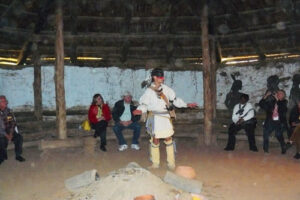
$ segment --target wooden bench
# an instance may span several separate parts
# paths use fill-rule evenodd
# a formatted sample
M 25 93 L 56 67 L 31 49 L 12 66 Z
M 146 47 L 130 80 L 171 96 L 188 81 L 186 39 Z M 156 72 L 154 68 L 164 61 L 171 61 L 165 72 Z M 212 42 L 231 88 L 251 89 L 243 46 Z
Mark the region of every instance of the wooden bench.
M 43 121 L 37 121 L 34 116 L 33 112 L 17 112 L 15 113 L 18 123 L 19 128 L 23 135 L 24 139 L 24 146 L 34 146 L 39 140 L 46 139 L 56 138 L 56 117 L 54 111 L 43 111 Z M 199 138 L 199 135 L 203 135 L 203 109 L 176 109 L 177 119 L 173 122 L 175 130 L 175 137 Z M 67 110 L 67 134 L 69 138 L 82 137 L 92 137 L 95 131 L 85 131 L 80 128 L 82 121 L 87 118 L 87 110 Z M 217 117 L 214 123 L 214 132 L 216 135 L 218 140 L 227 140 L 228 136 L 227 132 L 229 124 L 231 123 L 231 114 L 226 110 L 217 110 Z M 258 122 L 255 134 L 258 142 L 262 142 L 262 125 L 264 118 L 264 113 L 258 113 L 257 116 Z M 107 140 L 116 140 L 116 137 L 112 129 L 114 123 L 112 119 L 109 123 L 107 130 Z M 141 132 L 141 138 L 149 138 L 148 134 L 146 134 L 144 122 L 140 122 L 142 127 Z M 237 140 L 248 140 L 243 130 L 237 134 Z M 123 134 L 127 140 L 131 138 L 133 134 L 131 130 L 124 130 Z M 271 138 L 271 142 L 276 141 L 275 139 Z

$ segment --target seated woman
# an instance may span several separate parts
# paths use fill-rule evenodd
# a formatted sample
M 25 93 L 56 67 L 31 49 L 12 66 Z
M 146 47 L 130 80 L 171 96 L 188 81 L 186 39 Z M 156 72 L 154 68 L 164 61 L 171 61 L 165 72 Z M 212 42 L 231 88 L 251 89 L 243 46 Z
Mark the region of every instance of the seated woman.
M 297 103 L 293 108 L 290 113 L 289 124 L 290 122 L 290 129 L 292 136 L 291 134 L 290 140 L 288 143 L 292 144 L 293 142 L 294 144 L 295 142 L 297 151 L 294 157 L 296 159 L 300 159 L 300 99 L 296 101 L 298 102 Z
M 100 136 L 100 140 L 101 140 L 100 144 L 100 148 L 102 151 L 106 151 L 106 130 L 108 123 L 111 118 L 111 114 L 110 109 L 108 105 L 104 103 L 103 97 L 99 94 L 94 94 L 93 99 L 89 109 L 88 116 L 91 126 L 95 131 L 94 137 Z

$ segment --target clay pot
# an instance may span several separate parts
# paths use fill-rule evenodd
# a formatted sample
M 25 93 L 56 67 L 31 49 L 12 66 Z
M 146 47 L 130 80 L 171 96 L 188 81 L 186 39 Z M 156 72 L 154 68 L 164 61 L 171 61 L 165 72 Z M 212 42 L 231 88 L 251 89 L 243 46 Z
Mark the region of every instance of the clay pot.
M 178 166 L 177 168 L 176 166 L 175 174 L 176 174 L 185 178 L 192 179 L 194 179 L 196 176 L 195 170 L 192 167 L 188 166 Z
M 152 195 L 140 195 L 142 196 L 138 196 L 133 199 L 135 200 L 155 200 L 154 196 Z

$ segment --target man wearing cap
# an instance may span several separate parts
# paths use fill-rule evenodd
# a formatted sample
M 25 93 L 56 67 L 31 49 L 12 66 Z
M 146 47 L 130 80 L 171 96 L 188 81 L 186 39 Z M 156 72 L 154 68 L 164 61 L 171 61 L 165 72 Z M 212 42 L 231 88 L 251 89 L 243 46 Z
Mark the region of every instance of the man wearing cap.
M 8 158 L 7 155 L 7 147 L 9 142 L 13 141 L 15 146 L 15 155 L 16 155 L 15 159 L 20 162 L 22 162 L 26 160 L 21 156 L 22 152 L 23 137 L 22 136 L 18 131 L 15 117 L 12 112 L 7 106 L 8 102 L 5 96 L 1 95 L 0 96 L 0 164 L 5 160 Z
M 198 105 L 195 103 L 186 103 L 181 99 L 176 97 L 175 92 L 169 87 L 163 84 L 164 80 L 164 74 L 163 70 L 159 68 L 154 68 L 151 73 L 151 82 L 145 92 L 140 99 L 138 108 L 133 113 L 137 115 L 148 112 L 146 127 L 147 132 L 151 135 L 150 144 L 150 159 L 152 162 L 152 166 L 149 168 L 159 168 L 160 162 L 160 153 L 159 149 L 160 143 L 160 139 L 164 139 L 164 142 L 166 146 L 167 158 L 167 164 L 169 169 L 175 169 L 175 156 L 173 142 L 172 138 L 174 131 L 171 119 L 170 113 L 174 108 L 174 106 L 179 107 L 188 107 L 192 108 Z
M 133 109 L 134 111 L 137 107 L 138 106 L 134 106 L 132 100 L 132 96 L 130 92 L 126 91 L 122 97 L 122 99 L 115 103 L 112 113 L 113 118 L 115 122 L 115 124 L 113 128 L 113 130 L 118 140 L 119 146 L 118 150 L 123 151 L 127 149 L 128 147 L 125 140 L 123 135 L 122 132 L 124 129 L 131 129 L 133 130 L 133 134 L 131 148 L 136 150 L 140 150 L 138 139 L 139 139 L 141 126 L 138 122 L 140 120 L 140 116 L 138 115 L 133 115 Z

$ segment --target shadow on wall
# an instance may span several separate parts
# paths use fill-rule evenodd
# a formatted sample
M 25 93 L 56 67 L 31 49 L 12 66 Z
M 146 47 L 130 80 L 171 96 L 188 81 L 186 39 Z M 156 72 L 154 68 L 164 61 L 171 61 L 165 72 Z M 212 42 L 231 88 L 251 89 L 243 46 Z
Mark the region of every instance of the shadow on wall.
M 290 109 L 296 105 L 298 100 L 300 100 L 300 87 L 299 89 L 300 81 L 300 74 L 295 74 L 293 77 L 292 81 L 293 81 L 292 87 L 290 91 L 289 102 L 289 107 Z
M 226 97 L 225 102 L 224 102 L 228 110 L 232 111 L 235 105 L 239 103 L 239 100 L 242 93 L 241 93 L 238 91 L 242 89 L 242 81 L 240 80 L 236 80 L 235 75 L 233 74 L 231 74 L 231 76 L 233 80 L 234 81 L 232 85 L 229 93 L 227 93 Z
M 231 73 L 231 79 L 232 77 L 233 81 L 230 91 L 227 93 L 226 98 L 224 103 L 228 110 L 232 112 L 233 109 L 235 105 L 239 103 L 239 99 L 241 94 L 240 90 L 242 89 L 243 84 L 241 80 L 237 80 L 236 77 L 237 75 L 233 73 L 232 75 Z M 292 80 L 293 81 L 292 86 L 290 91 L 289 102 L 289 109 L 293 108 L 296 104 L 299 99 L 300 101 L 300 87 L 299 89 L 300 81 L 300 74 L 294 74 Z M 279 75 L 272 75 L 267 78 L 267 89 L 264 93 L 270 92 L 274 94 L 279 90 L 280 90 L 279 86 L 280 80 L 278 76 Z M 272 96 L 267 97 L 272 99 Z M 257 106 L 257 103 L 254 104 Z

